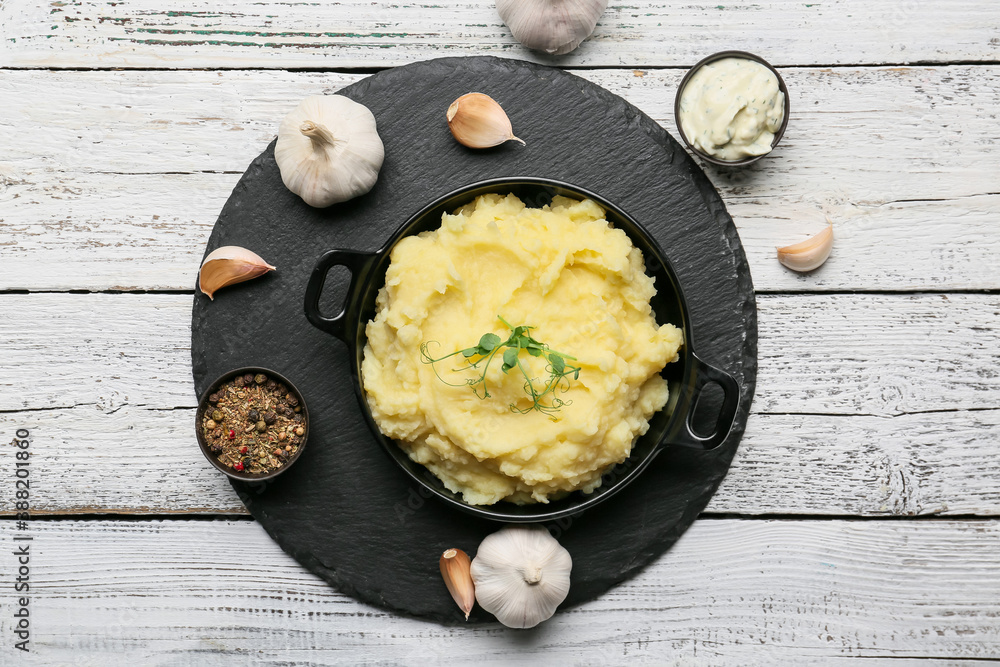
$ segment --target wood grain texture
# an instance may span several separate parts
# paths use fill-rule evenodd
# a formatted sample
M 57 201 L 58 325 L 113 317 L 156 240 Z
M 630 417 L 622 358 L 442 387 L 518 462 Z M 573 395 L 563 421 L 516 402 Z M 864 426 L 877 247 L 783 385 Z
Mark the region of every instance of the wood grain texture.
M 1000 432 L 1000 410 L 905 415 L 896 417 L 753 414 L 730 472 L 707 508 L 707 512 L 746 515 L 914 516 L 921 515 L 1000 516 L 1000 463 L 995 454 Z M 96 514 L 247 514 L 225 477 L 206 464 L 194 436 L 194 408 L 163 409 L 123 406 L 108 412 L 89 405 L 74 408 L 0 413 L 0 434 L 12 436 L 18 428 L 29 429 L 33 440 L 32 472 L 41 482 L 32 493 L 32 510 L 39 515 Z M 0 515 L 14 514 L 14 496 L 0 495 Z
M 757 300 L 760 313 L 759 373 L 755 407 L 759 412 L 898 415 L 906 413 L 998 408 L 1000 399 L 1000 296 L 966 294 L 907 296 L 876 295 L 800 296 L 768 296 Z
M 738 225 L 758 291 L 841 290 L 998 289 L 1000 280 L 992 260 L 1000 251 L 1000 153 L 993 130 L 1000 101 L 1000 67 L 789 69 L 784 74 L 793 95 L 793 118 L 781 147 L 754 168 L 731 174 L 706 168 Z M 0 89 L 9 90 L 6 120 L 12 131 L 0 168 L 0 289 L 191 289 L 213 221 L 245 167 L 273 138 L 279 119 L 304 95 L 335 92 L 360 75 L 298 72 L 0 72 Z M 627 98 L 674 134 L 672 102 L 680 71 L 587 70 L 579 74 Z M 828 217 L 835 223 L 836 248 L 827 265 L 806 277 L 779 266 L 773 250 L 818 232 Z M 443 122 L 428 132 L 448 132 Z
M 756 412 L 777 413 L 892 416 L 910 413 L 1000 408 L 1000 294 L 912 295 L 839 294 L 835 295 L 766 295 L 758 298 L 760 341 L 758 387 L 753 404 Z M 190 371 L 190 315 L 193 296 L 185 294 L 0 294 L 0 339 L 4 340 L 4 375 L 0 379 L 0 411 L 48 409 L 89 405 L 106 412 L 125 405 L 153 408 L 195 407 L 195 399 Z
M 640 575 L 593 602 L 561 612 L 534 631 L 511 631 L 498 625 L 445 627 L 394 616 L 352 601 L 307 573 L 275 546 L 256 523 L 245 521 L 92 522 L 60 521 L 31 523 L 33 648 L 35 664 L 177 664 L 179 655 L 196 656 L 199 664 L 441 664 L 458 659 L 463 663 L 508 664 L 540 660 L 545 664 L 828 665 L 841 658 L 894 658 L 893 665 L 911 659 L 1000 659 L 1000 526 L 996 522 L 774 521 L 704 520 L 695 523 L 672 550 Z M 0 616 L 0 632 L 11 637 L 11 614 Z M 0 522 L 0 535 L 10 544 L 13 522 Z
M 144 0 L 111 3 L 98 0 L 72 0 L 32 4 L 27 0 L 7 0 L 0 8 L 0 67 L 153 67 L 157 68 L 238 67 L 365 67 L 397 65 L 444 55 L 501 55 L 569 66 L 689 66 L 705 55 L 728 48 L 760 52 L 778 65 L 901 63 L 996 60 L 1000 47 L 993 8 L 973 0 L 955 0 L 930 6 L 908 0 L 805 3 L 771 0 L 752 4 L 707 2 L 667 3 L 657 0 L 610 4 L 589 41 L 567 57 L 551 58 L 526 50 L 513 39 L 489 0 L 425 3 L 348 0 L 336 3 L 266 1 L 221 7 L 201 0 L 176 0 L 168 4 Z
M 754 413 L 732 469 L 709 511 L 746 514 L 794 513 L 883 515 L 1000 513 L 1000 464 L 995 455 L 1000 422 L 1000 295 L 879 295 L 780 296 L 760 296 L 760 370 Z M 243 511 L 230 486 L 203 461 L 192 434 L 194 394 L 190 370 L 190 295 L 29 294 L 0 296 L 0 339 L 4 340 L 4 373 L 0 380 L 0 434 L 28 427 L 36 436 L 37 467 L 45 479 L 60 477 L 62 484 L 41 487 L 35 508 L 46 513 L 140 512 L 150 513 Z M 11 512 L 12 499 L 0 496 L 0 512 Z
M 338 594 L 290 560 L 252 521 L 184 520 L 184 515 L 244 512 L 229 484 L 203 462 L 190 432 L 193 410 L 189 347 L 190 295 L 2 295 L 0 304 L 0 436 L 32 429 L 32 510 L 37 514 L 176 513 L 177 521 L 34 521 L 31 525 L 33 654 L 22 656 L 0 644 L 0 664 L 449 664 L 822 665 L 977 665 L 1000 661 L 1000 521 L 971 519 L 879 520 L 933 514 L 996 517 L 1000 508 L 999 298 L 996 294 L 760 296 L 761 370 L 757 401 L 736 460 L 708 511 L 727 514 L 856 515 L 872 520 L 701 520 L 671 551 L 636 579 L 525 634 L 494 627 L 446 628 L 388 615 Z M 549 59 L 517 46 L 487 0 L 447 4 L 263 2 L 213 5 L 198 1 L 0 0 L 0 290 L 190 290 L 214 219 L 246 166 L 269 142 L 281 117 L 303 95 L 334 92 L 371 70 L 440 56 L 490 54 L 580 68 L 576 73 L 625 97 L 675 134 L 671 102 L 684 68 L 713 50 L 743 47 L 779 64 L 791 91 L 792 121 L 781 147 L 754 168 L 729 175 L 706 168 L 735 219 L 761 292 L 999 290 L 1000 161 L 995 130 L 1000 98 L 1000 32 L 993 3 L 838 0 L 822 3 L 612 3 L 591 39 L 568 57 Z M 793 275 L 774 262 L 774 248 L 817 232 L 830 216 L 838 243 L 827 266 L 808 276 Z M 0 618 L 0 636 L 11 638 L 10 591 Z M 16 523 L 0 519 L 0 539 L 11 545 Z M 57 71 L 61 68 L 152 68 L 147 71 Z M 0 495 L 0 516 L 13 510 L 9 491 Z M 341 68 L 341 72 L 280 71 L 295 68 Z M 14 556 L 6 555 L 0 570 L 13 572 Z

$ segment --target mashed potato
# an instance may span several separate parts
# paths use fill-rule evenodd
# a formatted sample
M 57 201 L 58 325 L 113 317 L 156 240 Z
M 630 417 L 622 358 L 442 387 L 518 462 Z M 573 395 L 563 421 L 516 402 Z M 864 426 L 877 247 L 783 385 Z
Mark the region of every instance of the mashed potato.
M 377 297 L 377 315 L 368 324 L 362 371 L 368 402 L 379 429 L 471 504 L 486 505 L 502 500 L 524 503 L 547 502 L 575 490 L 589 492 L 600 486 L 602 471 L 628 457 L 635 438 L 647 431 L 649 418 L 667 402 L 667 383 L 658 375 L 667 363 L 677 360 L 683 333 L 671 324 L 657 325 L 649 302 L 655 291 L 652 279 L 644 273 L 643 257 L 624 232 L 611 228 L 598 204 L 559 197 L 542 209 L 527 208 L 516 196 L 485 195 L 442 219 L 441 229 L 402 239 L 392 252 L 385 286 Z M 551 414 L 525 409 L 533 406 L 522 375 L 516 368 L 504 374 L 499 359 L 490 364 L 484 381 L 490 397 L 480 399 L 470 386 L 450 386 L 478 376 L 461 354 L 432 365 L 421 360 L 421 344 L 436 358 L 477 344 L 484 333 L 493 332 L 505 341 L 511 333 L 498 316 L 515 326 L 530 324 L 532 337 L 576 359 L 580 378 L 563 382 L 557 397 L 567 403 Z M 546 360 L 521 351 L 520 359 L 540 388 L 547 377 Z

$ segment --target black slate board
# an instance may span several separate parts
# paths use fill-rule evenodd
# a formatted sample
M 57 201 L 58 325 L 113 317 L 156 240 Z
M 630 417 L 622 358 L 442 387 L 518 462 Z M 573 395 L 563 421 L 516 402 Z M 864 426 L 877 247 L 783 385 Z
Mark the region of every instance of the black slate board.
M 364 423 L 353 389 L 346 346 L 309 325 L 303 313 L 303 293 L 311 269 L 324 250 L 338 247 L 371 251 L 379 248 L 398 226 L 430 200 L 472 182 L 500 176 L 544 176 L 576 184 L 616 202 L 649 230 L 672 262 L 686 295 L 694 330 L 694 347 L 703 359 L 733 374 L 742 386 L 741 406 L 730 438 L 715 452 L 667 451 L 631 486 L 595 510 L 548 526 L 573 556 L 572 586 L 564 608 L 594 598 L 630 576 L 667 550 L 702 511 L 727 471 L 744 429 L 756 379 L 756 308 L 749 269 L 735 226 L 710 182 L 683 149 L 654 121 L 616 95 L 567 72 L 523 62 L 487 57 L 436 59 L 380 72 L 342 90 L 316 89 L 315 94 L 340 93 L 366 105 L 375 115 L 387 155 L 376 187 L 363 197 L 323 210 L 311 209 L 282 185 L 271 145 L 251 163 L 221 213 L 207 246 L 241 245 L 257 252 L 279 269 L 263 278 L 223 290 L 213 303 L 197 292 L 193 310 L 192 355 L 196 390 L 200 396 L 214 378 L 237 366 L 271 367 L 294 382 L 308 402 L 313 423 L 307 449 L 294 467 L 268 484 L 232 483 L 248 509 L 284 550 L 343 593 L 385 609 L 450 624 L 463 620 L 440 579 L 437 562 L 444 548 L 459 547 L 473 555 L 481 539 L 501 526 L 456 512 L 423 495 L 381 450 Z M 485 151 L 466 150 L 451 138 L 444 110 L 459 95 L 474 90 L 499 100 L 526 146 L 511 143 Z M 328 312 L 338 311 L 337 297 L 327 294 Z M 494 620 L 477 607 L 472 621 Z

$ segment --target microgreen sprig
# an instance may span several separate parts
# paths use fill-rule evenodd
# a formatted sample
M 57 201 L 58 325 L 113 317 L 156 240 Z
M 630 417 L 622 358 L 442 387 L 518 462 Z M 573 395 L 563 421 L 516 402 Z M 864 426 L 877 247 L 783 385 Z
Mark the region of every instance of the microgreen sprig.
M 437 341 L 423 342 L 420 347 L 421 361 L 432 366 L 438 379 L 450 386 L 470 386 L 477 397 L 484 399 L 491 397 L 486 384 L 486 373 L 494 358 L 500 353 L 502 361 L 501 371 L 506 374 L 517 367 L 525 380 L 524 391 L 532 400 L 531 406 L 520 408 L 512 402 L 509 407 L 512 411 L 524 414 L 534 410 L 551 415 L 572 402 L 560 399 L 556 394 L 568 391 L 570 375 L 574 380 L 579 378 L 580 367 L 568 364 L 567 360 L 577 361 L 575 357 L 551 349 L 548 345 L 537 340 L 530 333 L 534 327 L 526 325 L 513 326 L 501 317 L 497 317 L 511 332 L 506 340 L 491 332 L 483 335 L 476 346 L 465 348 L 437 358 L 431 357 L 428 351 L 429 344 Z M 459 355 L 467 361 L 464 366 L 452 369 L 452 373 L 475 369 L 480 372 L 476 376 L 459 383 L 449 382 L 442 377 L 434 363 Z M 545 368 L 548 376 L 539 388 L 520 359 L 521 350 L 533 357 L 542 357 L 548 362 Z

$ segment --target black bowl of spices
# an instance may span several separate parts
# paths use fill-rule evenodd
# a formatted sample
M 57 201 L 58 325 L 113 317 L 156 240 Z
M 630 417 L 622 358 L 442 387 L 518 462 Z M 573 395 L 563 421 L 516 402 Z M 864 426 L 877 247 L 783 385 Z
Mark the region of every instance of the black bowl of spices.
M 305 447 L 309 430 L 308 410 L 300 393 L 287 379 L 272 370 L 254 367 L 232 370 L 214 381 L 200 399 L 196 415 L 196 435 L 203 454 L 219 470 L 232 478 L 247 481 L 259 481 L 273 478 L 288 469 L 298 458 Z

